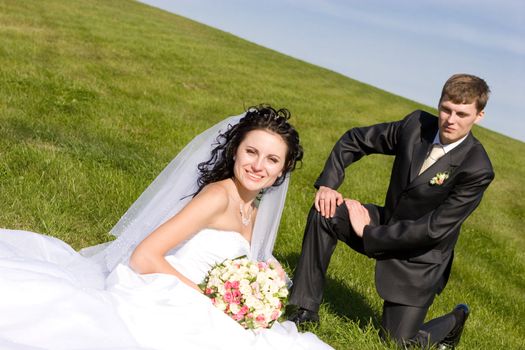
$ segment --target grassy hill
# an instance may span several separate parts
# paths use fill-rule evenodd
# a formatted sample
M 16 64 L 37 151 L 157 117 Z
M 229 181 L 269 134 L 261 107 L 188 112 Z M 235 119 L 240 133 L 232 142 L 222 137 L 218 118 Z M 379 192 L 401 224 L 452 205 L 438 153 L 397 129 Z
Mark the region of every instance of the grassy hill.
M 291 274 L 298 259 L 306 216 L 314 195 L 313 184 L 333 144 L 347 128 L 399 119 L 418 107 L 434 113 L 434 108 L 425 106 L 245 41 L 231 35 L 139 3 L 125 0 L 45 1 L 0 0 L 0 226 L 41 232 L 58 237 L 78 248 L 110 240 L 107 232 L 151 181 L 192 137 L 226 116 L 239 114 L 248 106 L 265 102 L 292 110 L 294 124 L 300 132 L 305 151 L 303 166 L 294 173 L 275 253 Z M 467 302 L 473 309 L 459 349 L 523 349 L 525 336 L 525 238 L 523 234 L 525 161 L 525 144 L 476 126 L 474 134 L 483 142 L 494 164 L 496 176 L 481 205 L 465 224 L 456 251 L 456 258 L 449 285 L 430 310 L 429 318 L 448 312 L 458 302 Z M 310 329 L 337 349 L 386 349 L 376 334 L 382 305 L 373 284 L 373 261 L 358 255 L 340 243 L 331 262 L 320 327 Z M 341 191 L 347 196 L 366 202 L 383 203 L 392 159 L 381 156 L 370 156 L 353 166 Z

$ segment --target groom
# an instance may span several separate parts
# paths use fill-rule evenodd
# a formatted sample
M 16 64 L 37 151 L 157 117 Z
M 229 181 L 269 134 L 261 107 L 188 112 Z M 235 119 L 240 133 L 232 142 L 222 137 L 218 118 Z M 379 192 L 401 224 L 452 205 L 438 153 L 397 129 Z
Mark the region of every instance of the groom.
M 383 307 L 381 337 L 393 339 L 402 345 L 424 346 L 438 344 L 438 348 L 454 348 L 459 341 L 470 308 L 463 304 L 458 305 L 448 314 L 424 323 L 425 316 L 436 295 L 444 289 L 450 274 L 454 250 L 462 224 L 480 203 L 484 192 L 494 177 L 492 165 L 482 145 L 471 133 L 472 126 L 482 119 L 490 90 L 483 79 L 468 74 L 459 74 L 451 76 L 444 85 L 438 107 L 438 118 L 419 109 L 400 121 L 350 129 L 335 144 L 315 185 L 317 189 L 314 206 L 309 213 L 302 246 L 302 253 L 294 276 L 290 304 L 298 306 L 298 311 L 289 317 L 294 323 L 318 322 L 318 311 L 322 298 L 326 272 L 338 239 L 355 250 L 376 260 L 375 278 L 377 291 L 384 301 Z M 373 153 L 395 156 L 384 207 L 342 198 L 337 189 L 343 181 L 347 167 L 364 156 Z

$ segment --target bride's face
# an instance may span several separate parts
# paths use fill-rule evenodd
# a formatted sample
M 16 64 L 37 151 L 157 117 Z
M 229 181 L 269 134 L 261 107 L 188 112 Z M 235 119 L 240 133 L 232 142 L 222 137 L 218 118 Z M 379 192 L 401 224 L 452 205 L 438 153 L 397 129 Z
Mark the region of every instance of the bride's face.
M 236 179 L 249 191 L 259 191 L 264 188 L 270 187 L 282 173 L 284 167 L 287 150 L 287 146 L 282 137 L 266 130 L 254 130 L 247 133 L 237 150 L 234 166 L 234 174 Z

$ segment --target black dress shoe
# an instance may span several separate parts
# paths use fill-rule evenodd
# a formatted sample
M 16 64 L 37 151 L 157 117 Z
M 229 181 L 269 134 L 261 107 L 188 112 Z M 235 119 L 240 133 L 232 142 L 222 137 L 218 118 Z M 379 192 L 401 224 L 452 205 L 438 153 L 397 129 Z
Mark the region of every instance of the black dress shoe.
M 301 308 L 299 308 L 296 312 L 292 313 L 287 319 L 293 322 L 298 326 L 301 324 L 308 323 L 306 322 L 315 323 L 319 323 L 319 318 L 318 313 L 307 309 Z
M 458 304 L 452 312 L 456 319 L 456 323 L 454 327 L 440 343 L 438 343 L 437 350 L 453 349 L 457 346 L 460 340 L 464 326 L 469 315 L 470 311 L 468 306 L 464 304 Z

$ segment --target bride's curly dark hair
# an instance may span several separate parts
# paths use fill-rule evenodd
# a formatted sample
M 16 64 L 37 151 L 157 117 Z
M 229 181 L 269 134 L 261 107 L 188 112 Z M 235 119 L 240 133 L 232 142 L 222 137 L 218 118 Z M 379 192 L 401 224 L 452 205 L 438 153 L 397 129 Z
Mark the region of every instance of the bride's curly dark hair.
M 299 135 L 295 128 L 287 121 L 291 116 L 290 112 L 286 109 L 282 109 L 276 110 L 269 105 L 261 104 L 261 105 L 249 107 L 244 117 L 236 125 L 230 125 L 227 131 L 219 135 L 216 140 L 217 146 L 212 149 L 211 157 L 208 161 L 200 163 L 198 167 L 200 174 L 198 180 L 198 189 L 197 193 L 201 191 L 203 187 L 211 183 L 234 177 L 234 157 L 238 147 L 245 137 L 248 132 L 255 130 L 267 130 L 273 133 L 280 135 L 287 145 L 287 152 L 282 176 L 278 177 L 273 186 L 278 186 L 282 184 L 286 174 L 292 171 L 296 168 L 296 164 L 302 160 L 303 154 L 303 150 L 300 144 Z

